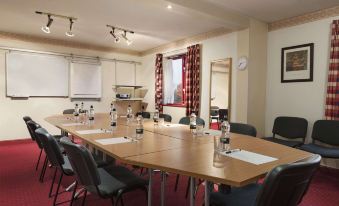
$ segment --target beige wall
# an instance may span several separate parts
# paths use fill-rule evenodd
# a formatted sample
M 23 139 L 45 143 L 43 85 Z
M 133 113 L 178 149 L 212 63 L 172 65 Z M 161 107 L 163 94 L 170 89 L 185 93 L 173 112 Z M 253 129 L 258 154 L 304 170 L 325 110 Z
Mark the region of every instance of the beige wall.
M 22 119 L 23 115 L 28 115 L 38 122 L 44 127 L 53 133 L 60 133 L 57 129 L 43 120 L 46 117 L 53 114 L 60 114 L 64 109 L 73 108 L 74 103 L 68 98 L 30 98 L 27 100 L 15 100 L 6 97 L 5 58 L 5 51 L 1 50 L 0 53 L 0 128 L 0 140 L 11 139 L 29 138 L 29 135 Z M 140 61 L 140 57 L 110 53 L 105 53 L 91 50 L 77 49 L 67 47 L 55 46 L 6 39 L 0 39 L 0 45 L 4 46 L 43 51 L 47 51 L 71 53 L 84 55 L 101 56 L 111 58 L 116 58 L 128 60 Z M 97 112 L 108 112 L 111 100 L 115 96 L 111 86 L 115 83 L 114 73 L 115 75 L 115 66 L 114 62 L 104 62 L 102 64 L 103 98 L 99 101 L 86 101 L 85 105 L 93 104 Z

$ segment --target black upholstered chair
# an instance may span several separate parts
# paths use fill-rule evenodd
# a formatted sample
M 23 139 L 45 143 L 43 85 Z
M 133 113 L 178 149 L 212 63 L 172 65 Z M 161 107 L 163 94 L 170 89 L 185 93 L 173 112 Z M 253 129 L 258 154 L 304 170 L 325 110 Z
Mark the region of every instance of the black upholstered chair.
M 190 117 L 183 117 L 179 120 L 179 124 L 189 125 L 190 123 Z M 196 123 L 201 125 L 205 126 L 205 121 L 201 118 L 197 117 L 196 119 Z
M 312 143 L 308 144 L 305 144 L 300 147 L 300 149 L 313 153 L 318 154 L 325 158 L 339 158 L 339 121 L 335 120 L 319 120 L 314 123 L 312 134 Z M 333 146 L 337 146 L 337 148 L 330 147 L 321 145 L 319 145 L 319 142 L 328 145 Z
M 61 143 L 64 147 L 69 158 L 77 178 L 77 182 L 84 187 L 84 194 L 83 205 L 86 198 L 87 191 L 97 195 L 102 198 L 110 198 L 113 205 L 117 205 L 122 199 L 122 195 L 127 192 L 132 191 L 137 189 L 141 189 L 145 191 L 147 198 L 147 187 L 148 181 L 136 175 L 132 172 L 126 168 L 121 166 L 113 166 L 105 169 L 97 168 L 94 160 L 91 154 L 88 149 L 81 145 L 73 144 L 67 137 L 65 141 L 62 137 Z M 114 197 L 117 199 L 114 202 Z
M 34 132 L 32 132 L 28 124 L 29 121 L 34 121 L 28 116 L 24 116 L 23 119 L 25 123 L 29 133 L 32 140 L 32 141 L 36 142 L 40 150 L 38 158 L 36 165 L 36 171 L 37 171 L 40 161 L 42 153 L 43 147 L 42 149 L 42 145 L 40 146 L 36 141 Z
M 67 109 L 63 111 L 63 114 L 73 114 L 75 110 L 73 109 Z
M 232 192 L 229 194 L 225 194 L 218 192 L 210 194 L 210 205 L 215 206 L 296 206 L 301 202 L 303 197 L 306 193 L 315 171 L 316 171 L 320 164 L 321 157 L 318 155 L 313 155 L 313 156 L 304 161 L 295 163 L 278 166 L 268 173 L 263 184 L 252 184 L 239 188 L 232 188 Z
M 285 145 L 291 147 L 297 147 L 303 144 L 305 140 L 306 136 L 308 123 L 306 119 L 298 117 L 292 117 L 280 116 L 282 117 L 277 117 L 274 122 L 272 133 L 273 133 L 273 137 L 267 137 L 262 139 L 264 139 L 273 142 Z M 285 140 L 277 138 L 276 139 L 276 135 L 289 139 L 290 140 Z M 294 139 L 302 139 L 298 141 Z
M 164 121 L 167 122 L 171 122 L 172 121 L 172 117 L 170 115 L 166 114 L 160 114 L 159 116 L 160 118 L 164 118 Z
M 256 128 L 253 126 L 248 124 L 240 123 L 230 123 L 230 131 L 231 133 L 235 133 L 240 134 L 247 135 L 251 136 L 256 137 L 257 133 Z
M 52 167 L 55 168 L 54 174 L 51 186 L 50 188 L 49 197 L 51 197 L 57 172 L 59 169 L 60 171 L 60 175 L 56 191 L 54 195 L 53 205 L 57 205 L 57 200 L 61 183 L 63 176 L 63 175 L 72 176 L 74 175 L 74 173 L 71 165 L 68 158 L 65 154 L 63 154 L 55 138 L 51 135 L 43 128 L 39 128 L 35 130 L 35 132 L 37 136 L 41 141 L 43 145 L 44 150 L 49 161 Z
M 151 116 L 149 112 L 137 112 L 136 115 L 136 117 L 140 115 L 144 118 L 149 119 L 150 119 L 150 115 Z

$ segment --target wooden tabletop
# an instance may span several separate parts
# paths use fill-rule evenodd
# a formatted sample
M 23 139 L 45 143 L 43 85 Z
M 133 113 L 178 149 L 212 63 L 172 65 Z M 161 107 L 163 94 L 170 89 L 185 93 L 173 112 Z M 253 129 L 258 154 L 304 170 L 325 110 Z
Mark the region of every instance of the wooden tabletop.
M 213 136 L 206 135 L 197 137 L 191 134 L 187 125 L 173 125 L 167 124 L 155 127 L 152 121 L 144 121 L 144 138 L 136 142 L 117 144 L 103 145 L 94 140 L 107 138 L 122 137 L 126 136 L 132 138 L 135 133 L 135 123 L 127 123 L 126 119 L 120 118 L 118 121 L 118 125 L 115 131 L 101 134 L 90 134 L 84 135 L 76 132 L 80 130 L 99 129 L 109 129 L 109 114 L 96 114 L 95 119 L 93 123 L 73 126 L 65 126 L 64 123 L 75 123 L 73 115 L 57 115 L 45 118 L 46 121 L 67 132 L 80 138 L 89 144 L 101 150 L 109 155 L 128 163 L 154 169 L 205 179 L 213 182 L 226 184 L 234 186 L 242 186 L 255 181 L 263 176 L 272 169 L 278 165 L 295 162 L 310 157 L 311 154 L 306 152 L 274 143 L 257 138 L 247 136 L 238 134 L 231 134 L 231 148 L 236 148 L 268 156 L 277 158 L 278 160 L 263 164 L 257 165 L 229 157 L 224 156 L 214 152 Z

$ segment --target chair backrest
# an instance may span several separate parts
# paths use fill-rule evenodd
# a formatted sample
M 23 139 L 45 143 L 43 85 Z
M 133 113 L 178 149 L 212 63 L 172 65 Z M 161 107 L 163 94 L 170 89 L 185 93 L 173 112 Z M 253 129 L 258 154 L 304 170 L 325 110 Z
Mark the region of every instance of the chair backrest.
M 179 120 L 179 124 L 189 125 L 190 123 L 190 117 L 183 117 Z M 197 124 L 201 124 L 201 125 L 205 126 L 205 121 L 202 119 L 198 117 L 197 116 L 196 122 Z
M 63 114 L 73 114 L 75 110 L 73 109 L 67 109 L 63 111 Z
M 25 122 L 25 123 L 33 119 L 30 118 L 32 117 L 26 116 L 24 116 L 23 119 Z
M 306 119 L 298 117 L 294 117 L 280 116 L 275 119 L 273 129 L 272 131 L 273 135 L 277 134 L 283 137 L 291 139 L 301 138 L 304 140 L 306 136 L 308 123 Z
M 230 123 L 230 132 L 240 134 L 247 135 L 251 136 L 256 137 L 257 133 L 256 128 L 253 126 L 248 124 L 238 123 Z
M 34 133 L 33 135 L 32 132 L 27 124 L 27 122 L 32 120 L 31 117 L 27 116 L 24 116 L 23 119 L 25 123 L 30 135 L 32 140 L 35 141 Z
M 35 130 L 35 132 L 40 139 L 43 145 L 44 150 L 48 158 L 48 159 L 53 166 L 60 167 L 62 170 L 62 165 L 65 164 L 63 155 L 57 142 L 54 137 L 47 132 L 44 128 L 39 128 Z
M 166 114 L 160 114 L 159 116 L 160 118 L 164 118 L 164 121 L 167 122 L 171 122 L 172 121 L 172 117 L 170 115 Z
M 313 128 L 312 135 L 312 139 L 315 140 L 331 145 L 339 145 L 339 121 L 337 120 L 319 120 L 314 123 Z
M 95 187 L 102 183 L 98 172 L 97 166 L 93 158 L 93 157 L 87 148 L 81 145 L 75 144 L 70 141 L 68 137 L 64 137 L 62 138 L 61 138 L 60 142 L 65 149 L 66 152 L 70 161 L 72 167 L 75 173 L 80 184 L 81 184 L 88 187 Z
M 318 155 L 314 155 L 304 161 L 290 164 L 283 165 L 276 167 L 268 173 L 262 186 L 258 193 L 256 201 L 256 206 L 297 206 L 301 201 L 308 188 L 314 173 L 316 171 L 320 164 L 321 157 Z
M 221 121 L 225 119 L 228 120 L 228 109 L 219 109 L 218 114 L 219 112 L 219 120 L 221 120 Z
M 43 145 L 40 139 L 35 132 L 36 130 L 37 129 L 42 127 L 39 124 L 32 120 L 30 120 L 26 122 L 27 127 L 30 133 L 32 140 L 36 141 L 36 144 L 37 142 L 39 148 L 42 149 L 43 149 Z
M 144 118 L 149 119 L 150 119 L 150 113 L 148 112 L 137 112 L 136 115 L 136 117 L 140 115 Z

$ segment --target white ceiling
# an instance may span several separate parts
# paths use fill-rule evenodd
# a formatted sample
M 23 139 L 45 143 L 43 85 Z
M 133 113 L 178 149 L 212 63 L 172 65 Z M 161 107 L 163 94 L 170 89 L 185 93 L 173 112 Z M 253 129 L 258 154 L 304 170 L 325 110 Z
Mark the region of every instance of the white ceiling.
M 230 29 L 236 29 L 247 26 L 248 20 L 248 16 L 269 22 L 333 6 L 338 4 L 338 0 L 167 0 L 53 0 L 1 0 L 0 5 L 0 31 L 54 39 L 66 40 L 100 46 L 130 49 L 138 51 L 143 51 L 152 48 L 177 40 L 203 33 L 223 27 Z M 46 34 L 41 31 L 41 26 L 47 23 L 47 17 L 35 14 L 36 10 L 70 16 L 79 18 L 74 25 L 74 32 L 76 36 L 72 38 L 67 37 L 63 34 L 67 31 L 70 23 L 66 20 L 55 18 L 51 28 L 51 34 Z M 109 30 L 105 24 L 109 24 L 135 31 L 137 33 L 127 36 L 135 42 L 131 46 L 127 46 L 123 41 L 118 44 L 114 43 L 113 39 L 109 34 Z M 174 7 L 170 11 L 166 8 L 169 3 Z

